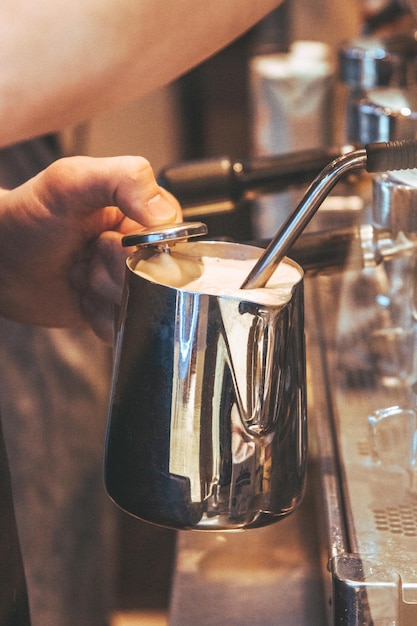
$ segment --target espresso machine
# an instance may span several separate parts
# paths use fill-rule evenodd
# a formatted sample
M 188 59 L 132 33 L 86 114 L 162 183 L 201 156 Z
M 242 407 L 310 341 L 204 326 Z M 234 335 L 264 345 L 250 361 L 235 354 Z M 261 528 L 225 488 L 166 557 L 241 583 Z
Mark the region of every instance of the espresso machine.
M 170 623 L 174 626 L 193 624 L 267 625 L 272 624 L 407 626 L 417 623 L 417 422 L 415 276 L 417 229 L 417 180 L 414 173 L 396 172 L 389 162 L 381 169 L 386 173 L 366 175 L 343 168 L 353 150 L 351 146 L 239 161 L 224 157 L 170 166 L 161 173 L 160 181 L 180 198 L 187 219 L 208 222 L 218 215 L 226 214 L 257 195 L 315 181 L 309 197 L 281 228 L 275 239 L 282 252 L 298 261 L 306 272 L 305 299 L 310 472 L 304 503 L 289 517 L 272 526 L 241 532 L 181 533 L 178 537 L 177 556 L 173 580 Z M 416 112 L 408 82 L 414 54 L 413 45 L 391 49 L 391 40 L 384 51 L 370 55 L 367 41 L 342 49 L 341 55 L 352 76 L 349 58 L 353 57 L 357 81 L 349 105 L 350 141 L 358 146 L 375 142 L 388 142 L 416 138 Z M 350 180 L 343 190 L 346 203 L 333 212 L 318 207 L 340 179 L 334 175 L 335 160 Z M 361 211 L 352 210 L 352 197 L 361 199 Z M 371 74 L 375 82 L 361 86 L 359 82 Z M 323 191 L 322 182 L 331 172 L 331 182 Z M 356 169 L 363 167 L 362 155 Z
M 407 626 L 417 622 L 417 590 L 416 565 L 414 468 L 415 462 L 415 404 L 413 386 L 415 379 L 415 253 L 404 249 L 377 268 L 372 262 L 359 274 L 351 271 L 347 263 L 341 288 L 330 278 L 320 278 L 313 289 L 313 306 L 316 316 L 312 341 L 317 350 L 313 370 L 317 376 L 314 414 L 319 438 L 323 512 L 325 517 L 327 556 L 322 575 L 331 601 L 330 624 L 391 624 Z M 357 142 L 416 136 L 414 93 L 415 84 L 409 73 L 409 62 L 415 55 L 397 57 L 391 75 L 397 74 L 393 84 L 372 86 L 357 99 L 350 120 L 351 139 Z M 416 236 L 415 223 L 416 200 L 415 173 L 410 177 L 391 174 L 374 176 L 368 219 L 377 233 L 385 233 L 391 243 L 413 245 Z M 339 311 L 333 327 L 323 325 L 323 313 L 336 295 Z M 347 76 L 352 55 L 343 49 L 344 67 Z M 325 382 L 329 390 L 325 395 L 321 391 Z

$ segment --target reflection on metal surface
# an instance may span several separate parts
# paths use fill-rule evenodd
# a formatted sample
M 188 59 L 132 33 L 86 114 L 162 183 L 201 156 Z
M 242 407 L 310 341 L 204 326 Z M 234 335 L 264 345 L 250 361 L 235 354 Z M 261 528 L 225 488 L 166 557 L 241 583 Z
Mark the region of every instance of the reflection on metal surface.
M 277 306 L 249 302 L 236 297 L 210 295 L 167 286 L 148 280 L 132 271 L 140 252 L 128 261 L 125 299 L 120 317 L 106 455 L 106 483 L 109 494 L 123 509 L 145 520 L 170 527 L 217 530 L 256 527 L 270 524 L 289 514 L 298 504 L 304 491 L 306 452 L 305 367 L 303 311 L 303 278 L 299 271 L 299 282 L 292 286 L 288 301 Z M 253 247 L 227 243 L 199 242 L 176 246 L 182 253 L 230 258 L 257 258 L 261 251 Z
M 199 468 L 201 430 L 197 407 L 201 406 L 203 393 L 203 379 L 205 343 L 205 335 L 201 331 L 201 325 L 206 328 L 207 322 L 207 302 L 201 299 L 196 299 L 193 294 L 179 291 L 176 304 L 177 308 L 175 315 L 176 324 L 175 329 L 171 410 L 169 472 L 181 476 L 188 476 L 190 484 L 190 497 L 192 502 L 197 502 L 201 500 Z

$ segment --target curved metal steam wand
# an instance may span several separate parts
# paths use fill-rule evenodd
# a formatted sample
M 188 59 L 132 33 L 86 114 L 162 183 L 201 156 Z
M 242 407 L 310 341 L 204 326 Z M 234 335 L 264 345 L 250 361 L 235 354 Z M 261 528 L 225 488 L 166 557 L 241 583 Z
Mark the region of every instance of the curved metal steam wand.
M 298 206 L 278 231 L 241 286 L 243 290 L 264 287 L 280 262 L 289 252 L 292 246 L 302 233 L 326 197 L 339 180 L 346 174 L 355 170 L 364 169 L 371 173 L 414 168 L 417 167 L 417 139 L 369 144 L 363 148 L 343 155 L 332 161 L 314 180 L 307 190 Z

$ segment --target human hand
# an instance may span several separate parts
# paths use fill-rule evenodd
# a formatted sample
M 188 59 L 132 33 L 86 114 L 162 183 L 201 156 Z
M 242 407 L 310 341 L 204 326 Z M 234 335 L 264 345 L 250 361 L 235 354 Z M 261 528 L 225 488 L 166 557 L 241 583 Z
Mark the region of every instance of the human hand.
M 0 315 L 24 323 L 55 327 L 78 327 L 90 325 L 97 335 L 107 341 L 111 341 L 113 325 L 113 305 L 120 301 L 124 279 L 125 260 L 130 251 L 121 246 L 121 236 L 145 227 L 181 221 L 180 206 L 173 196 L 157 185 L 152 169 L 147 161 L 140 157 L 125 156 L 108 158 L 72 157 L 58 160 L 31 180 L 11 191 L 1 190 L 0 197 Z

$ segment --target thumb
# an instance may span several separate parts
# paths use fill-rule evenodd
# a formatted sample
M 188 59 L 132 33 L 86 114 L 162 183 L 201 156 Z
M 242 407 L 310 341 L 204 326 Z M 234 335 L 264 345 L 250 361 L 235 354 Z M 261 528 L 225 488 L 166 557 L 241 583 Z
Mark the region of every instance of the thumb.
M 114 189 L 113 194 L 114 204 L 120 208 L 125 215 L 145 226 L 152 226 L 181 220 L 181 209 L 178 201 L 167 191 L 158 185 L 152 168 L 148 161 L 142 157 L 134 157 L 129 156 L 110 159 L 114 170 Z
M 42 182 L 50 194 L 48 205 L 62 207 L 62 203 L 56 201 L 56 196 L 72 197 L 73 201 L 71 210 L 75 210 L 74 202 L 79 205 L 77 209 L 83 212 L 109 206 L 117 206 L 127 217 L 147 227 L 181 220 L 181 209 L 178 201 L 168 192 L 158 185 L 151 164 L 141 156 L 128 156 L 97 158 L 81 156 L 60 159 L 44 170 Z

